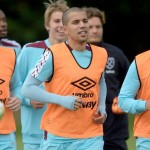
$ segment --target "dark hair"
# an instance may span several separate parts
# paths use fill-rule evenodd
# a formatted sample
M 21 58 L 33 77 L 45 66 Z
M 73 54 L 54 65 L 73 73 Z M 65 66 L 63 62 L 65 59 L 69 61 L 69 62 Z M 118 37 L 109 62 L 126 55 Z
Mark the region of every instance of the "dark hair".
M 65 11 L 62 17 L 62 21 L 63 25 L 66 25 L 68 22 L 68 17 L 71 12 L 78 12 L 83 11 L 83 12 L 85 11 L 81 8 L 77 7 L 73 7 Z
M 87 9 L 87 7 L 83 7 L 83 9 L 87 15 L 88 19 L 89 19 L 93 17 L 97 17 L 101 20 L 102 24 L 105 24 L 106 23 L 105 14 L 105 13 L 97 8 L 92 7 L 88 7 Z

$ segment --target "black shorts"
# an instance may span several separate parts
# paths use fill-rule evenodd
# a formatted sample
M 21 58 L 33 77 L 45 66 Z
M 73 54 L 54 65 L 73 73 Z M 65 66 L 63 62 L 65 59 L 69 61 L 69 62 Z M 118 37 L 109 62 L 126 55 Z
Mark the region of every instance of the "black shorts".
M 120 138 L 119 140 L 107 141 L 104 142 L 104 150 L 127 150 L 128 148 L 127 147 L 126 140 L 124 139 L 121 140 Z

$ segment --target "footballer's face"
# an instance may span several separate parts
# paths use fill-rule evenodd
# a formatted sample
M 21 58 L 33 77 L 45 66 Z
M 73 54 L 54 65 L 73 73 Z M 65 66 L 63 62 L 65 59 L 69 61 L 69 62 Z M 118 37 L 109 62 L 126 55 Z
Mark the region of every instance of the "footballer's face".
M 65 27 L 65 31 L 68 36 L 68 40 L 73 41 L 71 42 L 83 43 L 87 41 L 88 36 L 89 26 L 87 16 L 84 11 L 81 11 L 77 12 L 71 12 L 68 16 L 68 21 Z
M 6 37 L 7 35 L 7 22 L 6 17 L 3 11 L 0 10 L 0 39 Z
M 49 32 L 49 35 L 51 44 L 54 44 L 62 42 L 66 40 L 66 36 L 64 32 L 64 28 L 62 22 L 62 18 L 63 12 L 59 11 L 56 11 L 52 13 L 50 19 L 49 23 L 46 27 L 46 28 Z
M 89 27 L 89 31 L 88 42 L 91 43 L 97 43 L 101 41 L 102 41 L 103 35 L 103 26 L 101 20 L 97 17 L 93 17 L 88 19 Z

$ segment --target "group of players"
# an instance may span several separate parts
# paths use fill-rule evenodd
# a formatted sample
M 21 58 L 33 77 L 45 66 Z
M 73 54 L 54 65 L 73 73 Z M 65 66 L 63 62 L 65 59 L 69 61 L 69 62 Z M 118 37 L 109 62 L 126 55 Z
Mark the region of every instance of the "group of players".
M 147 128 L 141 129 L 142 124 L 141 115 L 147 116 L 150 108 L 149 102 L 145 101 L 149 96 L 147 92 L 143 92 L 145 86 L 148 87 L 148 80 L 145 81 L 143 71 L 147 75 L 147 71 L 141 68 L 141 62 L 143 62 L 143 55 L 137 57 L 137 62 L 132 62 L 138 64 L 137 68 L 132 64 L 122 88 L 121 87 L 129 67 L 129 62 L 126 57 L 120 49 L 103 41 L 103 26 L 105 22 L 105 13 L 98 9 L 91 7 L 80 8 L 76 7 L 69 8 L 64 0 L 59 0 L 55 2 L 45 3 L 46 9 L 44 16 L 44 22 L 45 28 L 48 33 L 48 39 L 25 44 L 22 49 L 17 42 L 6 39 L 7 35 L 7 21 L 4 12 L 0 9 L 0 57 L 1 61 L 0 66 L 0 88 L 1 92 L 0 99 L 5 105 L 5 112 L 3 117 L 0 121 L 0 150 L 17 150 L 15 135 L 16 127 L 13 112 L 21 108 L 21 121 L 24 150 L 103 150 L 127 150 L 126 140 L 128 139 L 128 120 L 126 112 L 137 114 L 137 122 L 139 127 L 135 126 L 136 131 L 135 135 L 137 138 L 137 148 L 143 148 L 149 144 L 144 144 L 144 139 L 149 137 Z M 135 85 L 132 72 L 135 70 L 139 83 Z M 138 95 L 139 100 L 135 100 L 136 95 L 141 86 L 142 88 Z M 129 89 L 129 84 L 132 80 L 133 84 Z M 136 70 L 140 70 L 138 77 Z M 119 107 L 118 104 L 118 94 L 119 95 Z M 132 98 L 132 105 L 130 101 Z

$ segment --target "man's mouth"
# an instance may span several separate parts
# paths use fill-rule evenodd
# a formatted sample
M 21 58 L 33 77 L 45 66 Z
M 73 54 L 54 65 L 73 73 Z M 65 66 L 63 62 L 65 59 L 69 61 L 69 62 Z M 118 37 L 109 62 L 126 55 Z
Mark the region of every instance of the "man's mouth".
M 0 34 L 4 34 L 3 35 L 7 34 L 7 30 L 0 30 Z
M 83 31 L 79 32 L 80 35 L 83 36 L 87 35 L 87 31 Z

